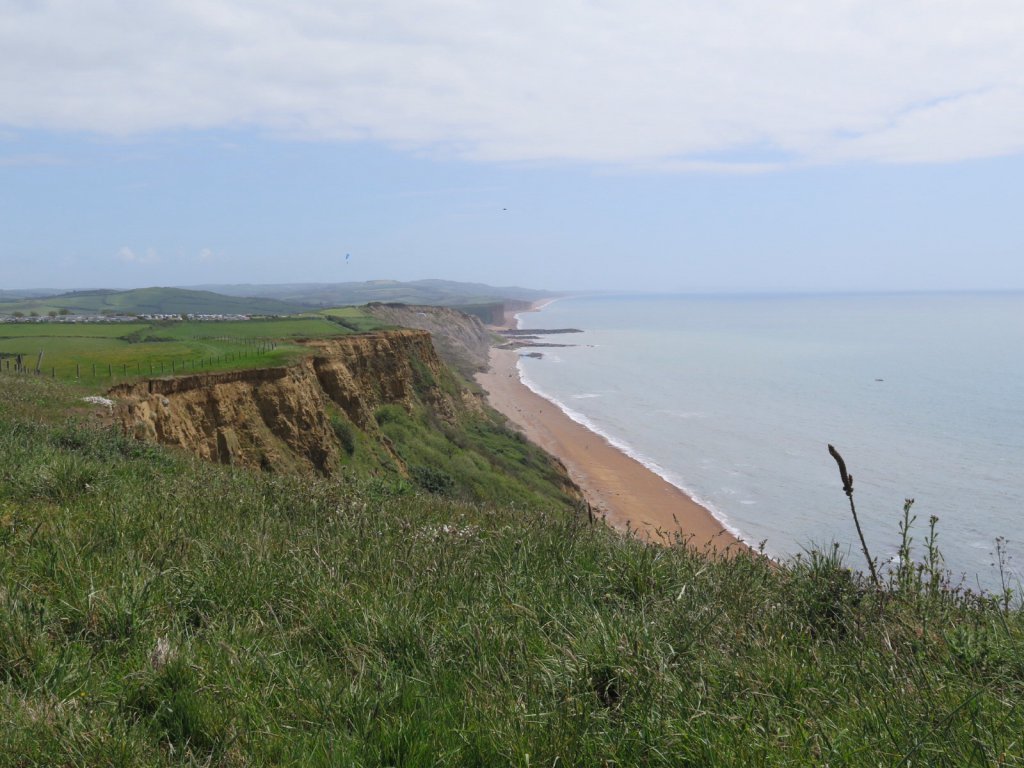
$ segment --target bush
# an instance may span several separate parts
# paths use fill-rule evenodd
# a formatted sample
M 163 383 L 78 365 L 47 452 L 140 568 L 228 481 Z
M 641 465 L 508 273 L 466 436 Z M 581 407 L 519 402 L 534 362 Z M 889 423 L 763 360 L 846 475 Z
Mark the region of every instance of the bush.
M 452 476 L 440 469 L 424 466 L 414 466 L 409 468 L 410 475 L 414 483 L 423 490 L 433 493 L 444 495 L 449 495 L 454 491 L 456 483 Z
M 331 416 L 330 421 L 332 429 L 341 446 L 347 455 L 352 456 L 355 450 L 355 438 L 352 425 L 342 417 L 336 414 Z

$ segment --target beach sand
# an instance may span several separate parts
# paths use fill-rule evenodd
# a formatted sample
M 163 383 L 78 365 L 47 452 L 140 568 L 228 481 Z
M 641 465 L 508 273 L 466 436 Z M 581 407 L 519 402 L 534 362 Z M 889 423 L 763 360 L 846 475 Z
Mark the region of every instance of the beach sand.
M 725 552 L 746 546 L 724 528 L 712 514 L 679 489 L 615 447 L 602 437 L 571 419 L 555 405 L 533 392 L 520 381 L 517 368 L 519 353 L 514 350 L 491 349 L 490 371 L 477 375 L 477 380 L 487 393 L 489 404 L 508 418 L 532 441 L 563 462 L 573 480 L 582 490 L 595 514 L 619 530 L 631 530 L 652 541 L 674 543 L 676 532 L 693 547 Z

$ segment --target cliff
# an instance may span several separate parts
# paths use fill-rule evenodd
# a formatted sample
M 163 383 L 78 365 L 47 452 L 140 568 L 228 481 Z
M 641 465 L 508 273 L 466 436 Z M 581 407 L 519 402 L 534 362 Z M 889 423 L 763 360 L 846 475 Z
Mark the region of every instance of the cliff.
M 454 422 L 462 414 L 478 412 L 482 407 L 474 397 L 459 390 L 437 355 L 426 331 L 403 329 L 304 342 L 311 355 L 288 367 L 234 371 L 155 379 L 115 387 L 109 392 L 117 404 L 114 414 L 128 432 L 138 438 L 181 447 L 210 460 L 274 470 L 308 469 L 329 475 L 339 466 L 345 447 L 337 422 L 348 422 L 364 433 L 377 433 L 376 411 L 384 405 L 396 405 L 409 412 L 422 407 L 442 421 Z M 379 441 L 384 453 L 397 459 L 386 440 Z
M 368 304 L 363 308 L 367 313 L 384 322 L 393 325 L 429 331 L 441 358 L 471 381 L 474 373 L 486 370 L 488 366 L 491 335 L 479 318 L 450 307 L 424 306 L 377 302 Z

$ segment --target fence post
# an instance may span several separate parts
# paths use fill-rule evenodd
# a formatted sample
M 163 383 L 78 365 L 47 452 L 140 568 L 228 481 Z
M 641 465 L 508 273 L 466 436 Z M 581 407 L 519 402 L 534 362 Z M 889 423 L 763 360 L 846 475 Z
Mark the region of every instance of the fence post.
M 80 379 L 80 364 L 76 362 L 76 380 Z

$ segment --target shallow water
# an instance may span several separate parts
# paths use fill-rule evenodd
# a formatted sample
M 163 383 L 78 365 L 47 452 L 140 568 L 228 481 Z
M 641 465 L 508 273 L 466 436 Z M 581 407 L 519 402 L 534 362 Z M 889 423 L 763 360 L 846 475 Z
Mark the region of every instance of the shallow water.
M 853 527 L 827 443 L 833 443 L 843 454 L 855 479 L 855 497 L 873 556 L 883 561 L 895 555 L 903 499 L 915 497 L 916 545 L 922 546 L 929 516 L 938 516 L 939 543 L 949 568 L 970 586 L 999 587 L 994 554 L 996 536 L 1007 537 L 1012 570 L 1024 563 L 1018 535 L 1024 510 L 1024 293 L 781 297 L 603 296 L 560 299 L 539 312 L 520 314 L 521 328 L 579 327 L 584 333 L 545 339 L 577 346 L 543 349 L 543 359 L 521 358 L 520 370 L 527 384 L 694 496 L 749 542 L 766 541 L 767 552 L 785 557 L 813 544 L 842 543 L 851 565 L 861 565 Z

